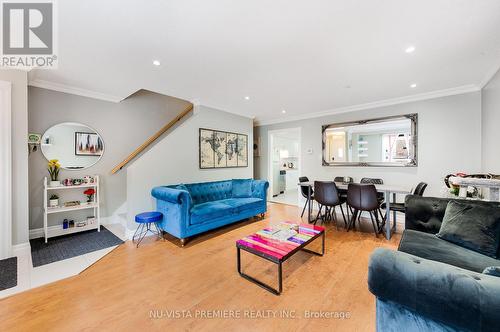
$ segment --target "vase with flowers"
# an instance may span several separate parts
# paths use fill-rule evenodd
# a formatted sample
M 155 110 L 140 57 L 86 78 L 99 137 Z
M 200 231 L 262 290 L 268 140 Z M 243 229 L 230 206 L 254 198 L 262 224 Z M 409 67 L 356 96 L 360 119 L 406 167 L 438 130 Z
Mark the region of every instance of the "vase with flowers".
M 60 181 L 58 181 L 59 172 L 61 167 L 60 163 L 57 159 L 53 159 L 48 162 L 48 170 L 50 177 L 50 181 L 51 179 L 49 186 L 54 187 L 60 186 Z
M 95 190 L 92 188 L 90 188 L 86 190 L 85 189 L 84 193 L 87 197 L 87 203 L 91 203 L 93 200 L 93 195 L 95 194 Z

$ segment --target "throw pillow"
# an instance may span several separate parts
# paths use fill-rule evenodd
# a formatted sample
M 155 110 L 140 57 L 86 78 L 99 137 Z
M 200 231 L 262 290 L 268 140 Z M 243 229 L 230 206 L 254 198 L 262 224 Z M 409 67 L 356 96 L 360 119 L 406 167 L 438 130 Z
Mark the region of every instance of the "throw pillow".
M 181 190 L 187 191 L 188 192 L 189 202 L 190 206 L 193 206 L 193 200 L 189 191 L 186 185 L 182 184 L 180 184 L 176 186 L 176 189 Z
M 252 179 L 233 179 L 232 182 L 232 197 L 235 198 L 248 198 L 252 196 Z
M 491 266 L 486 268 L 485 268 L 482 273 L 485 274 L 493 276 L 500 277 L 500 266 Z
M 447 206 L 440 230 L 436 235 L 440 238 L 466 248 L 497 259 L 498 250 L 500 243 L 500 208 L 497 206 L 483 206 L 470 204 L 466 202 L 450 201 Z

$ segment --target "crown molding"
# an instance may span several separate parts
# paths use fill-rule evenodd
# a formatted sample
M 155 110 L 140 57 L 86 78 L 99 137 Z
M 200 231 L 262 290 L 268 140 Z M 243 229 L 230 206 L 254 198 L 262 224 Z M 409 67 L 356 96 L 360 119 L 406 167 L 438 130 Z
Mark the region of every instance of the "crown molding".
M 255 116 L 253 115 L 247 115 L 243 114 L 233 111 L 229 110 L 225 108 L 220 108 L 216 106 L 213 106 L 209 104 L 206 104 L 201 101 L 197 99 L 198 105 L 199 106 L 205 107 L 211 109 L 227 113 L 252 120 L 255 120 Z
M 102 93 L 90 90 L 79 88 L 72 86 L 67 85 L 38 79 L 35 79 L 30 81 L 28 85 L 31 86 L 61 92 L 80 96 L 112 102 L 117 103 L 123 100 L 123 98 L 112 95 Z
M 418 94 L 395 98 L 383 100 L 367 103 L 349 106 L 337 108 L 329 110 L 288 117 L 260 121 L 256 119 L 253 126 L 259 126 L 275 124 L 309 119 L 314 118 L 337 114 L 377 108 L 389 106 L 432 99 L 449 96 L 479 91 L 482 89 L 478 86 L 473 84 L 458 87 L 434 91 Z
M 497 64 L 487 73 L 483 79 L 479 84 L 479 87 L 482 89 L 487 85 L 500 70 L 500 59 Z

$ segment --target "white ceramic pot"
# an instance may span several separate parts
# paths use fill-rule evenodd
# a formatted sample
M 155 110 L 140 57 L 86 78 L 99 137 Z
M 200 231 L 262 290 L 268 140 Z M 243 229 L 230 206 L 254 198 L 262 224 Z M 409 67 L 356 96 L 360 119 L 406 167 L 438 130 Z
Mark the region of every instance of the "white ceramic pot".
M 52 199 L 50 200 L 49 201 L 49 206 L 52 207 L 57 207 L 58 205 L 58 199 Z
M 50 181 L 49 184 L 50 187 L 56 187 L 60 186 L 60 181 Z

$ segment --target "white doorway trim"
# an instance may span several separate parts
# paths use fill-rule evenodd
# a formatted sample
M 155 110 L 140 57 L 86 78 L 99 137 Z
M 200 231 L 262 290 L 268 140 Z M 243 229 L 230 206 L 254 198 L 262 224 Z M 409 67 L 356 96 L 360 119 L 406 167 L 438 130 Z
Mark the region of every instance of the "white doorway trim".
M 11 111 L 11 82 L 0 81 L 0 170 L 0 259 L 9 258 L 12 254 L 12 150 L 11 121 L 12 116 Z
M 290 128 L 285 128 L 274 130 L 268 130 L 268 150 L 267 148 L 268 155 L 268 178 L 269 182 L 270 194 L 267 201 L 272 200 L 273 193 L 273 174 L 272 172 L 273 162 L 272 155 L 273 157 L 273 135 L 285 132 L 292 130 L 297 130 L 299 134 L 298 139 L 299 144 L 298 147 L 299 152 L 298 159 L 299 171 L 302 172 L 302 160 L 301 139 L 301 127 L 294 127 Z

